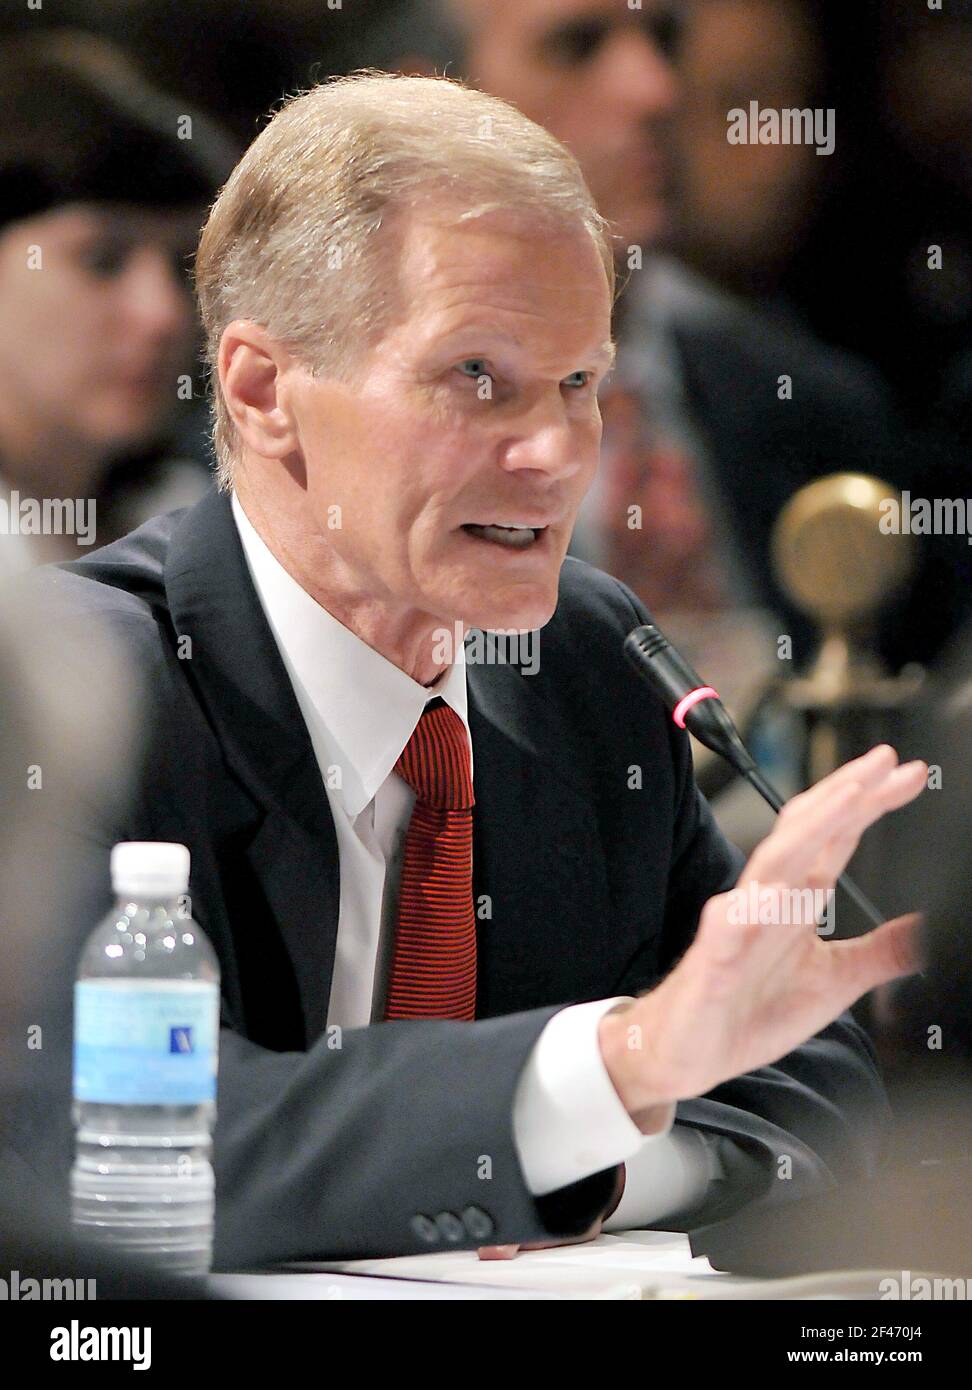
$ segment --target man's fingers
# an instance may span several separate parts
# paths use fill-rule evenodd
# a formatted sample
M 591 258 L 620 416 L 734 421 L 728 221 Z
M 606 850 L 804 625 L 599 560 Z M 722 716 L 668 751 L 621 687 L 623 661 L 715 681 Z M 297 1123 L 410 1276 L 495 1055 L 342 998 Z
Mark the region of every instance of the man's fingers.
M 852 940 L 830 943 L 826 949 L 839 955 L 840 963 L 848 978 L 848 988 L 855 990 L 851 1002 L 877 987 L 922 969 L 921 936 L 922 914 L 912 913 L 889 921 L 866 935 Z
M 745 877 L 763 881 L 778 880 L 797 886 L 805 882 L 812 870 L 816 881 L 833 881 L 847 864 L 863 831 L 883 815 L 914 800 L 926 786 L 927 765 L 919 759 L 900 766 L 885 766 L 877 778 L 872 776 L 869 784 L 844 780 L 832 786 L 825 795 L 808 802 L 802 800 L 803 794 L 788 805 L 774 829 L 752 855 Z
M 857 786 L 858 794 L 850 799 L 853 813 L 849 820 L 857 820 L 857 834 L 861 833 L 883 815 L 912 801 L 923 790 L 927 780 L 927 765 L 921 760 L 913 760 L 905 764 L 884 769 L 879 777 L 854 783 L 842 784 L 842 788 Z
M 883 786 L 871 794 L 878 801 L 854 809 L 859 815 L 850 817 L 848 825 L 822 846 L 819 857 L 811 870 L 814 881 L 832 885 L 844 870 L 856 850 L 863 832 L 881 816 L 914 800 L 924 789 L 927 783 L 927 764 L 917 761 L 900 766 L 891 773 Z
M 795 803 L 799 800 L 809 806 L 851 783 L 857 782 L 863 787 L 868 787 L 883 777 L 898 764 L 897 752 L 889 744 L 881 744 L 843 765 L 792 799 Z
M 902 806 L 915 799 L 927 784 L 928 767 L 924 760 L 916 759 L 897 767 L 889 773 L 884 782 L 869 795 L 876 805 L 876 812 L 871 819 L 876 820 L 879 816 Z
M 587 1231 L 578 1236 L 542 1241 L 479 1247 L 477 1252 L 480 1260 L 508 1260 L 514 1258 L 522 1251 L 535 1251 L 588 1242 L 596 1238 L 601 1229 L 602 1221 L 599 1217 Z M 619 1184 L 618 1201 L 624 1186 L 623 1170 Z M 615 1209 L 617 1200 L 611 1210 Z
M 743 875 L 743 880 L 754 879 L 762 883 L 780 882 L 798 886 L 802 885 L 826 842 L 841 833 L 856 833 L 856 805 L 861 794 L 861 785 L 855 781 L 833 787 L 826 796 L 794 808 L 790 814 L 782 814 L 768 837 L 756 848 Z

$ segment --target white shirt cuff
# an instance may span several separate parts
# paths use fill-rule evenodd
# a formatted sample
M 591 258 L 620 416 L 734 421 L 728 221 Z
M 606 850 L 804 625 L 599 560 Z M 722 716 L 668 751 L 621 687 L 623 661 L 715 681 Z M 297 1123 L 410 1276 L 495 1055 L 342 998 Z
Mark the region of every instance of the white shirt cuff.
M 527 1187 L 534 1196 L 541 1196 L 633 1158 L 641 1152 L 667 1147 L 675 1108 L 673 1104 L 666 1128 L 654 1135 L 643 1135 L 624 1107 L 604 1064 L 597 1036 L 600 1018 L 621 1004 L 635 1002 L 626 996 L 569 1006 L 553 1016 L 542 1031 L 521 1074 L 514 1099 L 513 1118 L 514 1140 Z
M 632 1230 L 657 1225 L 667 1218 L 687 1213 L 700 1206 L 705 1199 L 711 1183 L 725 1176 L 716 1143 L 712 1137 L 684 1126 L 676 1125 L 660 1145 L 645 1146 L 626 1162 L 626 1177 L 624 1191 L 618 1207 L 602 1224 L 605 1231 Z

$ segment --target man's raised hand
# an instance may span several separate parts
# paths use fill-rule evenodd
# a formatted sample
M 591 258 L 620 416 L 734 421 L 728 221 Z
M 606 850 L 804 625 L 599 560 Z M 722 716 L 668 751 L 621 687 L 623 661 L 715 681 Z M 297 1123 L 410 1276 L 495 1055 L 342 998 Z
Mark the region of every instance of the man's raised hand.
M 869 990 L 919 968 L 917 934 L 920 919 L 915 914 L 889 921 L 861 938 L 830 942 L 820 938 L 815 912 L 790 909 L 831 892 L 855 850 L 863 831 L 885 814 L 914 800 L 926 785 L 927 766 L 918 760 L 901 766 L 893 749 L 881 744 L 786 803 L 770 835 L 754 850 L 733 892 L 717 895 L 705 904 L 693 944 L 661 984 L 626 1009 L 606 1015 L 599 1027 L 600 1044 L 607 1068 L 626 1108 L 647 1131 L 661 1106 L 707 1092 L 720 1082 L 774 1062 L 820 1030 Z

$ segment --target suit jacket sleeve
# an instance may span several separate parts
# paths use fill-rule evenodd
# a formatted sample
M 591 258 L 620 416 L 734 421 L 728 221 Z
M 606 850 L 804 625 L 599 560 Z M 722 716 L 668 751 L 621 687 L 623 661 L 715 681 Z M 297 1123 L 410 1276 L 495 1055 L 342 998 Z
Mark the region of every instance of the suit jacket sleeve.
M 705 1204 L 680 1220 L 664 1222 L 667 1229 L 691 1229 L 723 1219 L 748 1201 L 786 1201 L 875 1174 L 890 1117 L 874 1047 L 849 1010 L 812 1038 L 773 1064 L 721 1084 L 705 1096 L 679 1103 L 675 1121 L 716 1137 L 727 1179 L 713 1184 Z M 669 731 L 679 788 L 675 843 L 666 909 L 661 972 L 668 973 L 691 942 L 706 899 L 735 885 L 745 859 L 722 835 L 693 777 L 689 737 L 669 721 Z M 638 625 L 652 619 L 632 592 L 620 584 Z M 634 993 L 658 982 L 654 979 L 627 978 L 619 988 Z
M 512 1121 L 515 1086 L 534 1043 L 556 1007 L 467 1024 L 444 1022 L 389 1022 L 344 1032 L 337 1049 L 326 1034 L 306 1053 L 275 1053 L 259 1047 L 230 1028 L 221 1029 L 216 1152 L 218 1262 L 228 1267 L 255 1259 L 378 1256 L 581 1235 L 609 1205 L 617 1178 L 613 1168 L 541 1198 L 533 1198 L 526 1186 L 514 1148 Z

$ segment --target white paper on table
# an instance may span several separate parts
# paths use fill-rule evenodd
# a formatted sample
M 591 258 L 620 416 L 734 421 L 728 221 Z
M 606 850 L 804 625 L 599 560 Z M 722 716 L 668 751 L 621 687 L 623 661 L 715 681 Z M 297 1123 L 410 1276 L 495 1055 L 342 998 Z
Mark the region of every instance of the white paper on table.
M 616 1299 L 635 1299 L 668 1296 L 682 1297 L 703 1296 L 702 1284 L 713 1281 L 739 1282 L 712 1270 L 706 1259 L 692 1256 L 685 1234 L 645 1231 L 600 1234 L 594 1241 L 534 1251 L 522 1251 L 512 1260 L 480 1260 L 475 1251 L 440 1252 L 424 1255 L 332 1262 L 303 1262 L 287 1265 L 288 1270 L 319 1271 L 326 1269 L 353 1274 L 390 1276 L 405 1279 L 539 1291 L 562 1296 Z
M 530 1291 L 554 1297 L 597 1299 L 697 1299 L 702 1300 L 855 1299 L 874 1300 L 880 1297 L 880 1281 L 890 1272 L 885 1270 L 837 1271 L 778 1279 L 756 1279 L 714 1271 L 705 1257 L 693 1257 L 685 1234 L 648 1231 L 631 1231 L 600 1235 L 593 1241 L 536 1251 L 522 1251 L 513 1260 L 481 1261 L 475 1252 L 448 1252 L 383 1259 L 288 1264 L 290 1270 L 343 1272 L 349 1274 L 470 1287 Z

